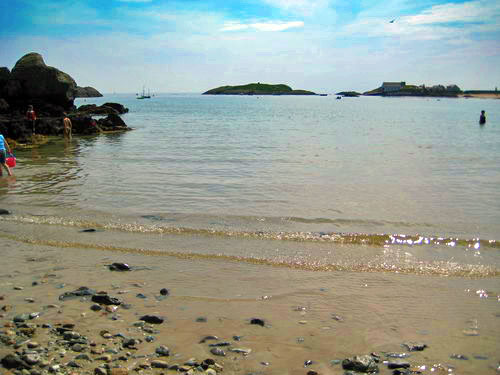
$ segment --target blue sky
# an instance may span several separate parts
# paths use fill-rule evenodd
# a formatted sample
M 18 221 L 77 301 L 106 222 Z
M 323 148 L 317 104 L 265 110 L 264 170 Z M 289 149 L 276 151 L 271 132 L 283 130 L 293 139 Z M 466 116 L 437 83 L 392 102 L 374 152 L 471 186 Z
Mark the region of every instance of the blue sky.
M 138 92 L 144 85 L 157 92 L 201 92 L 217 86 L 255 82 L 286 83 L 293 87 L 328 93 L 344 90 L 365 91 L 379 86 L 382 81 L 403 81 L 416 84 L 457 84 L 463 89 L 493 89 L 500 84 L 500 2 L 491 0 L 453 1 L 423 0 L 416 1 L 400 0 L 177 0 L 1 0 L 0 8 L 0 65 L 11 69 L 19 58 L 30 51 L 42 53 L 46 63 L 67 72 L 82 86 L 90 85 L 103 92 Z

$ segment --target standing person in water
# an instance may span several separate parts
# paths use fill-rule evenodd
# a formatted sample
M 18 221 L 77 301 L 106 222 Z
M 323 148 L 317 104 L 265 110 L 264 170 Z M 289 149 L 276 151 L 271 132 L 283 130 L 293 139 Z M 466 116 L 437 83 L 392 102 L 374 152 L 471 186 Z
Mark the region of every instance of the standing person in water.
M 72 125 L 71 121 L 68 117 L 67 113 L 64 113 L 63 123 L 64 129 L 64 135 L 65 139 L 70 140 L 71 140 L 72 136 Z
M 0 134 L 0 165 L 1 163 L 0 170 L 0 176 L 4 175 L 3 174 L 2 166 L 6 169 L 9 176 L 12 176 L 12 173 L 9 167 L 6 163 L 6 151 L 8 150 L 9 154 L 11 151 L 11 149 L 7 142 L 2 134 Z
M 484 125 L 486 122 L 486 118 L 484 109 L 483 111 L 482 109 L 479 121 L 479 124 Z
M 32 126 L 32 133 L 35 134 L 35 130 L 36 114 L 33 108 L 33 105 L 29 105 L 27 110 L 26 115 L 27 120 L 31 122 Z

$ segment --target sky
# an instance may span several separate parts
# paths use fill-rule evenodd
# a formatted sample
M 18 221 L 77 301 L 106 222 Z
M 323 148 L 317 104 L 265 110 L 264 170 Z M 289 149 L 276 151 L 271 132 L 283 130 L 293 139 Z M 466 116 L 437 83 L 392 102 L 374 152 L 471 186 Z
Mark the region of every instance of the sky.
M 500 1 L 494 0 L 383 0 L 59 0 L 0 0 L 0 65 L 12 69 L 19 58 L 30 52 L 40 52 L 47 64 L 70 74 L 80 86 L 92 86 L 104 93 L 117 92 L 140 92 L 144 86 L 153 92 L 194 93 L 225 85 L 236 85 L 254 82 L 287 84 L 294 88 L 326 93 L 349 90 L 366 91 L 381 86 L 383 81 L 405 81 L 409 84 L 442 85 L 456 84 L 463 89 L 494 89 L 500 85 Z

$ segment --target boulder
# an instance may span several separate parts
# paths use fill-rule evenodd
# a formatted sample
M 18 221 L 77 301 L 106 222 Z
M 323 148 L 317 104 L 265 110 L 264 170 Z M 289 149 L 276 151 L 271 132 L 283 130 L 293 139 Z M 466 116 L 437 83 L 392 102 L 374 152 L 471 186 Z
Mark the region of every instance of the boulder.
M 129 129 L 119 115 L 115 114 L 109 114 L 106 118 L 97 120 L 97 123 L 100 128 L 106 131 L 121 130 L 127 130 Z
M 100 97 L 104 96 L 99 92 L 99 91 L 92 87 L 86 86 L 88 87 L 83 87 L 77 86 L 76 89 L 75 94 L 75 98 Z
M 112 102 L 107 102 L 102 105 L 104 107 L 110 107 L 114 109 L 120 114 L 124 114 L 128 112 L 130 110 L 121 104 Z
M 83 105 L 79 107 L 77 111 L 80 112 L 87 113 L 85 114 L 102 115 L 115 114 L 119 114 L 118 111 L 111 107 L 102 105 L 103 106 L 98 106 L 94 104 L 86 104 L 88 105 Z
M 10 93 L 16 99 L 20 99 L 27 103 L 33 99 L 40 99 L 46 102 L 59 105 L 65 108 L 72 108 L 76 88 L 76 83 L 72 77 L 65 73 L 53 67 L 46 65 L 41 55 L 37 53 L 29 53 L 21 58 L 15 65 L 11 73 L 12 79 L 19 82 L 21 89 Z

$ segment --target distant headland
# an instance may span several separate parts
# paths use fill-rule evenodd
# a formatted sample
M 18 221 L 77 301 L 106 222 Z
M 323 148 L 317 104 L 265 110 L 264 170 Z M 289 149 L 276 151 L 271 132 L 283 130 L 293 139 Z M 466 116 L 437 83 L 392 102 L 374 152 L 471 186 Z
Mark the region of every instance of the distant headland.
M 266 84 L 258 82 L 259 83 L 252 83 L 244 85 L 234 86 L 223 86 L 209 90 L 203 93 L 203 95 L 318 95 L 315 93 L 310 91 L 304 90 L 293 90 L 290 86 L 283 84 Z
M 500 93 L 497 89 L 493 90 L 470 90 L 462 91 L 456 84 L 452 84 L 445 86 L 440 84 L 431 86 L 427 86 L 423 84 L 418 86 L 409 84 L 403 81 L 399 82 L 383 82 L 382 86 L 372 90 L 362 93 L 366 96 L 388 96 L 392 97 L 397 96 L 407 96 L 430 97 L 467 97 L 500 98 Z

